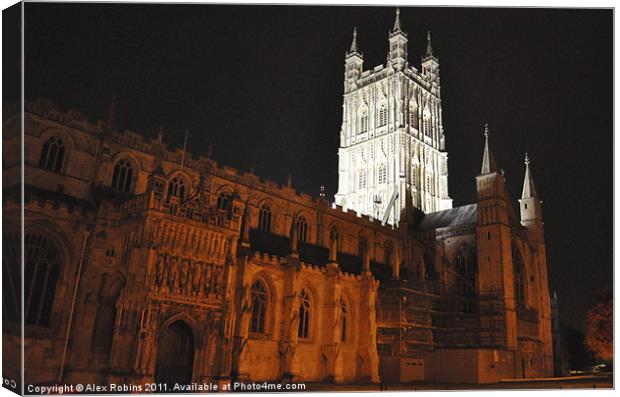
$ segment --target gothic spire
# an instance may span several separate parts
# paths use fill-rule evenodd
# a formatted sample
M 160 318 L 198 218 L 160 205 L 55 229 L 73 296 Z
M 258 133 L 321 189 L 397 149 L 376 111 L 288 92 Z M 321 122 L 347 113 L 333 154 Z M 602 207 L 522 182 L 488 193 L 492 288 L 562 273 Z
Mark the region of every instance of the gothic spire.
M 351 46 L 349 52 L 349 54 L 357 53 L 358 52 L 357 41 L 357 29 L 358 28 L 354 27 L 353 32 L 353 36 Z
M 396 15 L 394 25 L 392 31 L 392 32 L 396 32 L 401 31 L 400 11 L 400 9 L 398 6 L 396 9 Z
M 484 132 L 485 138 L 485 144 L 481 171 L 481 175 L 493 173 L 498 171 L 496 163 L 489 145 L 489 134 L 490 136 L 488 125 L 489 124 L 485 123 L 485 128 Z
M 537 195 L 533 179 L 531 174 L 530 165 L 530 160 L 528 154 L 529 153 L 525 153 L 525 158 L 524 163 L 526 167 L 523 186 L 522 195 L 521 199 L 525 199 L 535 197 L 536 199 Z
M 433 51 L 431 43 L 431 34 L 430 30 L 428 31 L 427 32 L 427 40 L 426 57 L 432 57 L 433 55 Z

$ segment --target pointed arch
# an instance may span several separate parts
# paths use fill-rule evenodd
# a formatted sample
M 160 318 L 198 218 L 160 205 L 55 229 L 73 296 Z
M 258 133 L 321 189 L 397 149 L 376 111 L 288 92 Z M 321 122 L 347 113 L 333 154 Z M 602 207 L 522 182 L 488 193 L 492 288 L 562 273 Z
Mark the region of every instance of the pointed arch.
M 65 159 L 66 148 L 63 138 L 57 135 L 54 135 L 47 139 L 42 146 L 39 162 L 39 167 L 51 171 L 59 173 L 62 171 Z
M 378 122 L 377 123 L 378 127 L 382 127 L 388 124 L 388 108 L 386 103 L 382 101 L 379 106 L 378 118 Z
M 259 206 L 258 229 L 265 232 L 272 232 L 273 216 L 270 203 L 267 201 L 263 201 Z

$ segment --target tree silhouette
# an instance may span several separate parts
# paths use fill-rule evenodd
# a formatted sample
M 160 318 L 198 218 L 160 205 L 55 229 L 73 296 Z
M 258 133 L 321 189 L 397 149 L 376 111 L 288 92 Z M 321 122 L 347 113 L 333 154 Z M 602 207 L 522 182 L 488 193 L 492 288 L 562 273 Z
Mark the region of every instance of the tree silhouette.
M 613 294 L 609 289 L 605 289 L 598 294 L 594 304 L 587 313 L 586 334 L 585 343 L 589 350 L 596 354 L 600 359 L 609 362 L 613 359 Z

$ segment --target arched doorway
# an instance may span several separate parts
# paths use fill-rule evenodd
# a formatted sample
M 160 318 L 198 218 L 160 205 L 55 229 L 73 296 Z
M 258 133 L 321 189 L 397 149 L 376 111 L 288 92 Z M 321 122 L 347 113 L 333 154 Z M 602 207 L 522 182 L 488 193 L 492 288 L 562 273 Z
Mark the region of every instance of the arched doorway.
M 189 384 L 192 380 L 194 357 L 194 337 L 191 329 L 184 321 L 176 321 L 163 330 L 159 339 L 157 358 L 155 373 L 155 382 L 168 384 L 168 391 L 175 383 L 184 384 Z

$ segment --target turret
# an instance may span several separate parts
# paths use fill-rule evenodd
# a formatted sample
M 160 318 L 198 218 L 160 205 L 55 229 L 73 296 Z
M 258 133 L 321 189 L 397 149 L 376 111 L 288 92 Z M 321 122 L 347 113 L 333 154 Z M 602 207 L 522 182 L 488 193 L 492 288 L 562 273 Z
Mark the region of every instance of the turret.
M 429 30 L 427 33 L 427 46 L 425 55 L 422 58 L 421 67 L 422 65 L 422 73 L 433 85 L 433 92 L 434 90 L 439 97 L 440 92 L 439 87 L 440 83 L 439 72 L 439 62 L 438 58 L 434 56 L 431 41 L 431 34 Z
M 542 201 L 538 198 L 531 173 L 530 164 L 530 160 L 528 155 L 526 152 L 524 161 L 525 167 L 525 173 L 521 198 L 518 200 L 520 204 L 520 216 L 522 225 L 529 228 L 538 228 L 542 227 Z
M 509 216 L 508 203 L 505 188 L 505 178 L 500 172 L 495 161 L 490 144 L 490 133 L 488 124 L 485 124 L 484 134 L 485 140 L 481 172 L 476 178 L 478 202 L 478 219 L 479 225 L 501 223 L 499 224 L 509 225 Z
M 393 28 L 389 37 L 389 45 L 388 64 L 397 70 L 403 70 L 407 64 L 407 41 L 408 43 L 407 34 L 401 29 L 400 14 L 400 10 L 397 6 L 396 11 L 396 16 Z
M 357 30 L 354 26 L 352 42 L 350 48 L 345 57 L 345 67 L 344 90 L 347 93 L 353 90 L 357 87 L 357 82 L 362 73 L 363 65 L 363 55 L 358 51 L 357 38 Z

